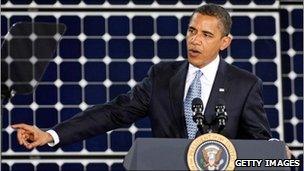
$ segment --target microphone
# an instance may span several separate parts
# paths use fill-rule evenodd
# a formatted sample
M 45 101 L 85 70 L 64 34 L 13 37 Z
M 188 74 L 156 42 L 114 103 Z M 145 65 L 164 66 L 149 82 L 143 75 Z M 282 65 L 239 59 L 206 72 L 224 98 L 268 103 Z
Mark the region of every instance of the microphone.
M 196 124 L 197 122 L 197 127 L 200 129 L 202 129 L 205 121 L 205 118 L 203 114 L 203 103 L 201 99 L 199 98 L 194 98 L 192 101 L 192 102 L 193 120 Z
M 226 125 L 226 123 L 228 119 L 228 114 L 227 116 L 225 105 L 221 104 L 217 105 L 216 105 L 215 109 L 217 121 L 218 121 L 218 130 L 219 128 L 218 132 L 221 132 L 224 128 Z

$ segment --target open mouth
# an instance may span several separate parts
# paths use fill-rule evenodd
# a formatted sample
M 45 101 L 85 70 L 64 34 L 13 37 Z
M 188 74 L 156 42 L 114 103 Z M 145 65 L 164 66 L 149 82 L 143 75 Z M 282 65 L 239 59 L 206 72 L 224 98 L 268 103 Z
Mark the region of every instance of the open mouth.
M 189 55 L 192 56 L 196 56 L 200 54 L 201 52 L 197 50 L 193 49 L 189 49 L 188 52 Z

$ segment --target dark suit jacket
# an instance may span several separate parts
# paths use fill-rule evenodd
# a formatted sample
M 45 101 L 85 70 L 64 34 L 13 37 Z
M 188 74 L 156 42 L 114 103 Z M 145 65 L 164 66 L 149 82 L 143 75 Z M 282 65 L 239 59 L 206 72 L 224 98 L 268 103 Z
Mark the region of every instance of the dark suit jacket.
M 61 123 L 54 127 L 60 139 L 59 145 L 73 143 L 108 131 L 117 128 L 132 124 L 138 119 L 146 116 L 150 116 L 152 132 L 155 137 L 174 138 L 187 138 L 185 120 L 183 106 L 183 100 L 185 83 L 188 67 L 188 61 L 181 61 L 177 62 L 162 62 L 151 67 L 147 77 L 126 94 L 120 95 L 110 102 L 103 104 L 94 106 L 78 114 L 70 120 Z M 225 101 L 226 109 L 228 116 L 228 120 L 222 134 L 231 139 L 270 139 L 271 133 L 266 114 L 263 107 L 262 92 L 262 81 L 252 74 L 228 64 L 222 59 L 221 59 L 213 87 L 204 113 L 207 121 L 210 122 L 215 118 L 215 107 L 219 102 L 220 97 Z M 225 93 L 221 94 L 218 88 L 225 88 Z

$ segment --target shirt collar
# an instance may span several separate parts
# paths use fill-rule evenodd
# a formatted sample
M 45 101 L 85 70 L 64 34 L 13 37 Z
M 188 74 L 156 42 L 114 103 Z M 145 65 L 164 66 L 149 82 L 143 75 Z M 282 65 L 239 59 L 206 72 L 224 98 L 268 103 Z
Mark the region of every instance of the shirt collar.
M 201 70 L 201 71 L 208 82 L 209 83 L 213 83 L 214 80 L 216 75 L 217 70 L 219 65 L 220 59 L 219 55 L 217 55 L 217 57 L 212 61 L 208 64 L 202 68 L 198 68 L 194 66 L 190 63 L 189 64 L 188 71 L 188 75 L 194 75 L 197 70 Z

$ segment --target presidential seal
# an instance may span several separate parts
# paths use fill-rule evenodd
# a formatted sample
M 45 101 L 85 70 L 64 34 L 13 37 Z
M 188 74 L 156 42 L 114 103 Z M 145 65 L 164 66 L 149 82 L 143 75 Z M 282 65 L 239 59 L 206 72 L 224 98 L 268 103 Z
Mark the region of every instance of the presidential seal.
M 234 163 L 237 157 L 235 149 L 232 143 L 225 137 L 219 134 L 213 133 L 209 133 L 200 136 L 192 141 L 188 149 L 187 160 L 188 166 L 190 170 L 233 170 L 235 166 L 234 167 Z

